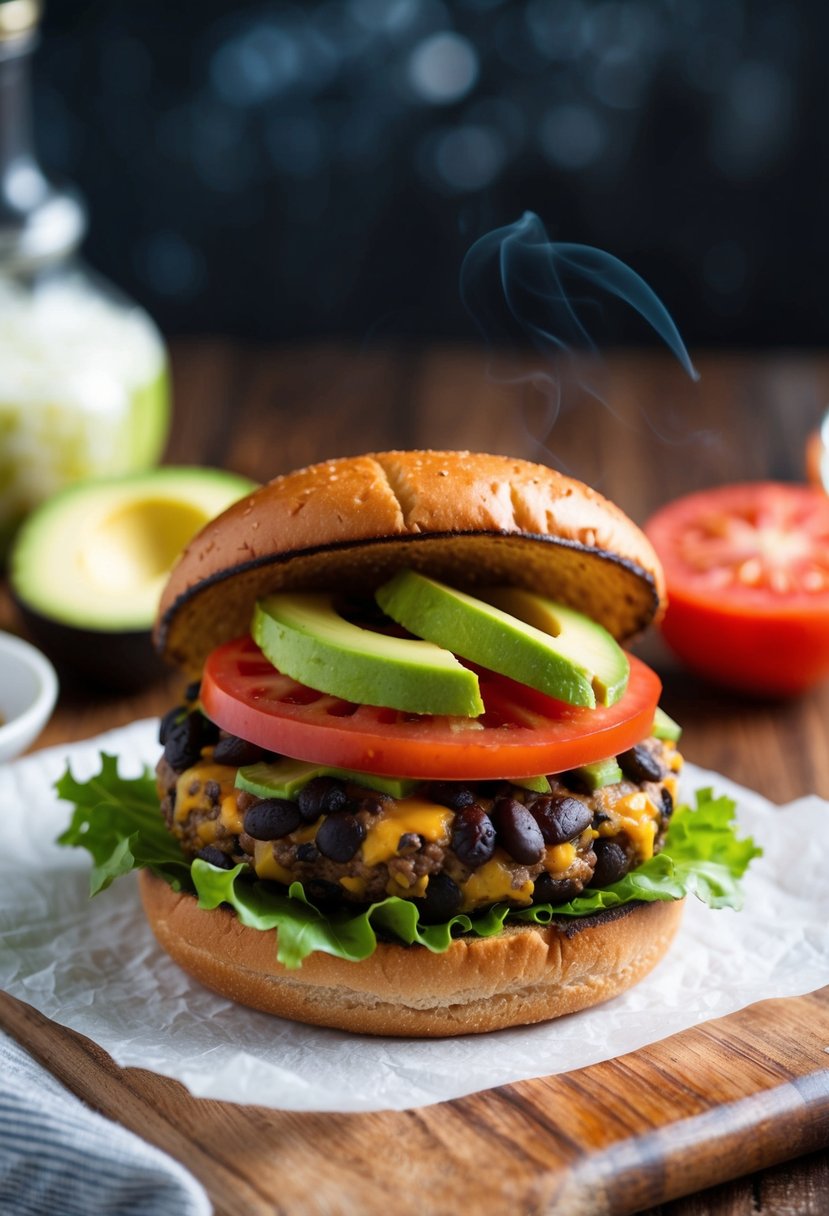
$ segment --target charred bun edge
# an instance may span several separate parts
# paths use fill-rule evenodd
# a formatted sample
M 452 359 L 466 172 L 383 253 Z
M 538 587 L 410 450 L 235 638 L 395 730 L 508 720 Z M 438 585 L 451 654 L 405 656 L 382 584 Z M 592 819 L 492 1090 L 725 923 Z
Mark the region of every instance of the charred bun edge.
M 642 631 L 661 610 L 665 585 L 659 561 L 645 535 L 617 506 L 589 487 L 545 466 L 501 456 L 463 452 L 391 451 L 324 462 L 278 477 L 238 502 L 205 527 L 183 552 L 162 595 L 155 630 L 156 647 L 169 660 L 194 673 L 214 647 L 247 629 L 255 598 L 281 589 L 359 588 L 372 590 L 406 563 L 470 590 L 485 582 L 511 582 L 587 610 L 622 642 Z
M 507 532 L 454 532 L 385 536 L 354 542 L 347 541 L 323 545 L 312 548 L 262 556 L 216 572 L 182 592 L 159 619 L 155 633 L 155 647 L 162 652 L 166 649 L 170 627 L 174 619 L 190 600 L 211 588 L 247 572 L 287 564 L 302 558 L 310 558 L 325 554 L 341 554 L 370 547 L 397 544 L 422 546 L 434 541 L 458 540 L 474 537 L 500 537 L 514 541 L 525 541 L 569 549 L 618 567 L 646 585 L 651 590 L 650 602 L 643 603 L 640 613 L 641 619 L 635 631 L 645 628 L 660 610 L 660 598 L 654 575 L 633 560 L 570 540 L 551 535 L 526 533 L 518 535 Z
M 681 921 L 683 901 L 626 904 L 612 910 L 575 919 L 559 918 L 548 926 L 508 923 L 502 932 L 490 938 L 460 937 L 441 955 L 422 947 L 380 942 L 371 956 L 358 964 L 317 952 L 309 956 L 299 970 L 288 970 L 277 963 L 274 933 L 244 927 L 229 908 L 201 909 L 194 895 L 177 892 L 149 871 L 141 871 L 139 883 L 145 913 L 160 946 L 191 976 L 226 998 L 258 1010 L 310 1024 L 375 1035 L 437 1037 L 483 1032 L 548 1020 L 604 1002 L 639 982 L 667 952 Z

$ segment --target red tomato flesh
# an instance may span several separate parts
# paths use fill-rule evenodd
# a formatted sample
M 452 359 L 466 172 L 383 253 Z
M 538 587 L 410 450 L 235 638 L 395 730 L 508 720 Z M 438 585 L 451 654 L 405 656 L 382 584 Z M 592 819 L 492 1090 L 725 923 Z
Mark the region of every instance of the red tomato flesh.
M 665 568 L 669 605 L 661 627 L 667 643 L 688 666 L 715 682 L 744 691 L 772 695 L 800 693 L 829 675 L 829 497 L 810 486 L 766 482 L 728 485 L 685 496 L 659 510 L 644 527 Z
M 481 692 L 487 711 L 478 720 L 409 714 L 394 710 L 354 704 L 307 688 L 277 671 L 248 635 L 219 647 L 208 657 L 201 686 L 201 701 L 206 714 L 222 728 L 270 750 L 297 759 L 384 775 L 424 779 L 475 780 L 533 776 L 564 771 L 623 752 L 649 734 L 662 685 L 654 672 L 632 656 L 626 694 L 614 706 L 585 709 L 567 705 L 488 671 L 480 673 Z

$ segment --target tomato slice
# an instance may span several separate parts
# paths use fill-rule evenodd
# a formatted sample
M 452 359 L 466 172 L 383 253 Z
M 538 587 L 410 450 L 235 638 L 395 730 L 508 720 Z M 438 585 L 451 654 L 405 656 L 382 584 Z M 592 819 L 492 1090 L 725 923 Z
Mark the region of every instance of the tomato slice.
M 829 498 L 821 491 L 806 485 L 762 482 L 728 485 L 686 496 L 665 506 L 644 527 L 664 565 L 669 605 L 661 626 L 667 643 L 689 666 L 713 681 L 745 691 L 774 695 L 798 693 L 829 675 Z
M 649 734 L 661 688 L 659 678 L 642 662 L 632 657 L 628 688 L 622 699 L 612 706 L 587 709 L 569 706 L 488 671 L 479 674 L 486 711 L 478 720 L 413 714 L 352 703 L 309 689 L 275 670 L 248 635 L 219 647 L 208 657 L 201 686 L 201 701 L 207 715 L 222 728 L 259 745 L 293 758 L 385 775 L 425 779 L 466 780 L 532 776 L 560 772 L 623 752 Z

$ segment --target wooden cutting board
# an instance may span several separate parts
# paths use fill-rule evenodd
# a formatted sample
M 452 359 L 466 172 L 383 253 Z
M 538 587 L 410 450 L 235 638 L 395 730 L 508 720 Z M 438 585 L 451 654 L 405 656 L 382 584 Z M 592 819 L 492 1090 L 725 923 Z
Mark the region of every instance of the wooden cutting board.
M 363 1115 L 300 1115 L 194 1100 L 178 1084 L 146 1073 L 117 1069 L 99 1049 L 0 994 L 0 1025 L 5 1025 L 80 1096 L 179 1158 L 205 1183 L 220 1216 L 277 1213 L 293 1216 L 479 1215 L 628 1213 L 829 1145 L 829 995 L 829 988 L 809 997 L 764 1003 L 625 1057 L 563 1076 L 527 1082 L 412 1112 Z M 259 479 L 336 454 L 417 446 L 468 448 L 538 458 L 528 425 L 539 400 L 531 383 L 507 384 L 497 365 L 487 378 L 476 349 L 303 347 L 262 350 L 220 342 L 179 340 L 173 352 L 175 414 L 170 463 L 223 464 Z M 699 354 L 703 390 L 681 379 L 668 356 L 623 351 L 609 360 L 595 395 L 570 396 L 551 437 L 550 459 L 598 485 L 640 522 L 664 501 L 705 485 L 761 478 L 799 479 L 805 438 L 829 399 L 829 357 L 809 353 Z M 812 792 L 829 799 L 829 683 L 790 703 L 757 702 L 712 690 L 683 674 L 659 646 L 644 655 L 666 680 L 665 708 L 685 727 L 683 751 L 696 762 L 782 803 Z M 683 1216 L 746 1216 L 760 1209 L 775 1216 L 824 1216 L 829 1209 L 828 1168 L 798 1163 L 793 1184 L 771 1178 L 695 1198 L 682 1205 Z M 167 709 L 181 689 L 172 675 L 169 685 L 117 700 L 67 684 L 41 746 L 78 739 Z M 0 623 L 15 628 L 12 610 L 0 593 Z M 685 442 L 665 444 L 663 436 L 685 432 Z
M 621 1216 L 829 1145 L 829 987 L 804 997 L 764 1002 L 615 1060 L 554 1077 L 506 1086 L 443 1104 L 409 1111 L 343 1115 L 290 1113 L 195 1099 L 178 1083 L 138 1070 L 117 1068 L 100 1047 L 0 993 L 0 1023 L 83 1100 L 180 1159 L 206 1186 L 218 1216 L 284 1213 L 305 1216 L 437 1216 L 554 1213 L 558 1216 Z

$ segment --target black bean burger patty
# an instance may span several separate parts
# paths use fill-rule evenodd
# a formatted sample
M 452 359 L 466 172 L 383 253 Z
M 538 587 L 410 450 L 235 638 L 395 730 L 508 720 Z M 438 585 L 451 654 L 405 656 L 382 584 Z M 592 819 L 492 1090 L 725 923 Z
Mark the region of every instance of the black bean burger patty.
M 618 758 L 624 780 L 590 792 L 571 774 L 550 778 L 551 793 L 539 794 L 506 782 L 424 782 L 407 798 L 398 800 L 348 781 L 315 776 L 294 800 L 256 797 L 235 787 L 237 764 L 227 762 L 242 754 L 242 741 L 218 732 L 195 710 L 168 742 L 156 772 L 162 809 L 169 830 L 178 838 L 186 855 L 230 868 L 240 862 L 260 879 L 286 885 L 298 879 L 314 900 L 368 903 L 390 894 L 418 900 L 422 919 L 444 920 L 453 914 L 504 901 L 519 905 L 566 902 L 590 886 L 607 886 L 661 849 L 674 801 L 681 758 L 673 744 L 650 738 Z M 262 759 L 247 752 L 240 764 Z

